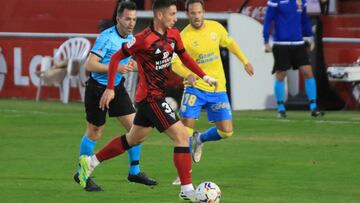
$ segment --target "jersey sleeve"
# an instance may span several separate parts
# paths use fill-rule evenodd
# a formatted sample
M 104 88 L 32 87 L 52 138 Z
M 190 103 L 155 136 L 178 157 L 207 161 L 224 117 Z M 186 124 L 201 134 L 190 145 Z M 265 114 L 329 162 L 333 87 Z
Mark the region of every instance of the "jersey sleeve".
M 126 58 L 137 53 L 140 50 L 143 43 L 140 41 L 141 37 L 137 36 L 135 36 L 132 40 L 127 43 L 124 43 L 121 49 L 116 52 L 116 53 L 112 55 L 109 65 L 108 76 L 108 81 L 107 88 L 109 89 L 113 89 L 114 87 L 115 76 L 117 71 L 118 65 L 121 60 Z
M 91 48 L 91 53 L 92 53 L 100 57 L 101 58 L 103 58 L 111 47 L 111 42 L 107 34 L 101 33 L 96 39 L 92 49 Z
M 229 35 L 227 31 L 221 24 L 217 24 L 217 29 L 220 35 L 220 39 L 219 44 L 220 42 L 220 46 L 224 47 L 228 47 L 233 41 L 233 40 Z
M 263 33 L 264 43 L 269 43 L 270 33 L 271 24 L 273 20 L 276 8 L 278 7 L 278 2 L 275 0 L 268 0 L 267 5 L 266 13 L 265 16 L 263 26 Z
M 185 50 L 184 45 L 181 38 L 179 30 L 177 28 L 173 28 L 175 31 L 174 30 L 175 34 L 175 39 L 176 41 L 175 50 L 174 50 L 177 55 L 181 55 Z
M 139 35 L 134 36 L 129 42 L 123 44 L 121 49 L 123 52 L 125 56 L 129 56 L 134 55 L 140 50 L 143 45 L 141 38 L 142 39 Z
M 311 22 L 308 15 L 307 14 L 307 1 L 305 0 L 303 5 L 302 14 L 302 26 L 303 34 L 306 38 L 307 37 L 313 36 L 313 33 L 311 27 Z

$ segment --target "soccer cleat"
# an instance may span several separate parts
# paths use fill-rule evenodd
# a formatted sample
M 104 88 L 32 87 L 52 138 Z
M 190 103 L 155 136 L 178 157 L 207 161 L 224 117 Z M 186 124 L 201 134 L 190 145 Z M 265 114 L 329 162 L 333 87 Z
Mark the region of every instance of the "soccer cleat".
M 172 183 L 172 185 L 177 185 L 175 186 L 180 185 L 181 185 L 181 182 L 179 177 L 177 177 Z
M 319 110 L 319 109 L 315 109 L 311 111 L 311 116 L 314 117 L 320 117 L 324 116 L 325 113 Z
M 94 169 L 90 164 L 90 157 L 88 156 L 83 155 L 81 156 L 80 157 L 79 163 L 80 167 L 79 172 L 79 177 L 80 185 L 84 188 L 86 188 L 90 175 Z
M 143 185 L 153 186 L 158 184 L 157 181 L 151 178 L 147 177 L 145 173 L 141 172 L 139 174 L 135 175 L 129 174 L 128 177 L 128 181 L 136 183 L 145 184 Z
M 194 163 L 198 163 L 200 161 L 202 153 L 202 149 L 204 145 L 204 143 L 200 143 L 198 140 L 201 134 L 199 133 L 201 132 L 194 132 L 193 137 L 193 145 L 192 156 Z
M 95 183 L 91 177 L 89 177 L 87 181 L 86 187 L 84 189 L 89 192 L 95 192 L 102 191 L 102 188 Z M 76 172 L 73 177 L 74 181 L 79 184 L 80 184 L 79 174 L 80 173 Z
M 190 190 L 192 191 L 184 192 L 181 191 L 179 194 L 180 199 L 184 200 L 185 201 L 196 202 L 196 194 L 195 190 Z
M 285 119 L 287 116 L 285 111 L 278 111 L 278 113 L 277 118 L 281 119 Z
M 98 192 L 102 191 L 102 188 L 99 186 L 89 177 L 87 180 L 86 185 L 84 189 L 89 192 Z

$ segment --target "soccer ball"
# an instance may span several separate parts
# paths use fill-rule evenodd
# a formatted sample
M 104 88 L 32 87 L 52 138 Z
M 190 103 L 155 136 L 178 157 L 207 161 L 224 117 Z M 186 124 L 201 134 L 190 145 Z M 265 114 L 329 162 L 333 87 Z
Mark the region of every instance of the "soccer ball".
M 206 181 L 197 186 L 196 191 L 196 201 L 199 203 L 218 203 L 220 202 L 221 194 L 220 188 L 215 183 L 208 181 Z
M 170 106 L 173 111 L 177 111 L 178 107 L 178 104 L 176 100 L 172 97 L 165 97 L 165 100 Z

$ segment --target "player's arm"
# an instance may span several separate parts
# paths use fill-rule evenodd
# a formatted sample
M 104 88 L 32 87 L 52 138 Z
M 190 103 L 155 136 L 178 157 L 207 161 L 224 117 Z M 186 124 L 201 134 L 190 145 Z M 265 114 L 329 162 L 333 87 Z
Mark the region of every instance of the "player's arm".
M 211 86 L 214 85 L 215 87 L 214 91 L 216 91 L 218 86 L 217 81 L 213 78 L 205 74 L 198 64 L 194 61 L 188 53 L 184 50 L 181 54 L 178 54 L 179 57 L 184 65 L 188 68 L 194 73 L 201 78 Z
M 185 66 L 182 62 L 180 58 L 177 55 L 173 57 L 172 62 L 172 68 L 173 72 L 174 72 L 181 77 L 186 78 L 191 74 L 195 74 L 186 67 Z
M 111 102 L 115 95 L 114 90 L 114 86 L 115 76 L 117 71 L 117 67 L 120 61 L 121 60 L 131 56 L 133 54 L 135 54 L 135 52 L 138 48 L 139 44 L 141 45 L 143 43 L 136 41 L 136 36 L 135 36 L 132 41 L 128 42 L 127 44 L 123 44 L 121 49 L 114 54 L 112 56 L 109 64 L 108 75 L 108 81 L 107 88 L 104 92 L 100 100 L 99 104 L 99 108 L 104 110 L 105 108 L 109 108 L 109 103 Z
M 196 82 L 197 76 L 196 78 L 195 74 L 186 67 L 184 65 L 181 61 L 179 57 L 177 55 L 173 57 L 172 62 L 172 71 L 181 77 L 186 79 L 186 83 L 192 86 L 194 86 Z
M 276 8 L 277 8 L 278 4 L 279 3 L 275 0 L 268 0 L 267 4 L 267 8 L 264 20 L 263 31 L 263 35 L 265 47 L 265 52 L 272 52 L 270 44 L 269 46 L 270 30 L 271 24 L 273 20 Z
M 301 18 L 302 16 L 301 24 L 302 22 L 302 30 L 304 35 L 304 39 L 309 45 L 310 50 L 314 50 L 313 49 L 315 45 L 314 42 L 311 22 L 308 15 L 307 14 L 307 8 L 306 4 L 307 4 L 306 2 L 304 6 L 303 7 L 302 14 Z
M 218 27 L 220 28 L 217 29 L 220 34 L 220 46 L 227 47 L 229 51 L 235 55 L 243 64 L 245 69 L 248 74 L 248 75 L 252 76 L 254 73 L 253 67 L 252 66 L 249 62 L 245 55 L 242 51 L 238 45 L 228 34 L 228 33 L 224 27 L 220 24 L 218 24 Z
M 108 71 L 108 66 L 107 64 L 103 64 L 100 62 L 102 58 L 97 55 L 92 53 L 90 53 L 84 65 L 87 71 L 101 73 L 107 73 Z M 132 70 L 132 66 L 128 65 L 118 65 L 117 70 L 119 72 L 123 74 L 127 73 L 128 71 Z
M 213 78 L 205 74 L 203 71 L 195 61 L 191 57 L 186 51 L 184 47 L 183 43 L 181 39 L 180 34 L 176 28 L 175 28 L 177 33 L 176 34 L 176 45 L 175 50 L 174 50 L 179 57 L 182 63 L 194 73 L 197 75 L 210 85 L 212 86 L 213 84 L 215 87 L 215 92 L 217 89 L 217 81 Z
M 99 104 L 99 108 L 103 110 L 106 108 L 109 108 L 109 104 L 113 99 L 115 95 L 114 89 L 114 85 L 115 77 L 117 70 L 117 64 L 119 64 L 120 60 L 121 60 L 127 57 L 123 54 L 123 52 L 121 48 L 119 51 L 112 55 L 109 66 L 108 73 L 108 81 L 107 88 L 104 92 L 100 100 Z

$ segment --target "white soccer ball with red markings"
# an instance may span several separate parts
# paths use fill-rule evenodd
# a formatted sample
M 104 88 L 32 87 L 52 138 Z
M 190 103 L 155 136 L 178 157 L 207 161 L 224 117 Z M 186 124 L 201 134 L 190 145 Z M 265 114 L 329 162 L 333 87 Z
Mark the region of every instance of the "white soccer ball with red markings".
M 221 195 L 221 191 L 219 187 L 219 186 L 214 183 L 209 181 L 206 181 L 197 186 L 196 191 L 196 195 L 197 199 L 196 199 L 198 203 L 219 203 L 220 201 Z
M 165 100 L 170 106 L 173 111 L 177 111 L 178 109 L 178 104 L 176 100 L 172 97 L 165 97 Z

